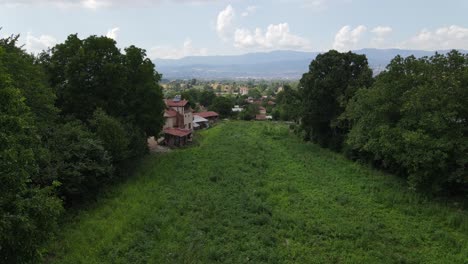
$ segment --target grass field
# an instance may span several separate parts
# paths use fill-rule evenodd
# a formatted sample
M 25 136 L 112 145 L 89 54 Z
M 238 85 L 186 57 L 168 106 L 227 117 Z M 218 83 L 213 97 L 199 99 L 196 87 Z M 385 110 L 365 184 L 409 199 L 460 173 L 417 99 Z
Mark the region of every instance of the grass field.
M 91 208 L 82 210 L 63 225 L 57 238 L 49 243 L 47 262 L 58 263 L 377 263 L 468 263 L 468 216 L 466 211 L 424 199 L 408 190 L 401 179 L 362 166 L 347 160 L 340 155 L 300 141 L 283 125 L 268 123 L 240 122 L 227 122 L 198 134 L 195 146 L 165 154 L 150 156 L 144 160 L 134 176 L 124 183 L 108 189 Z

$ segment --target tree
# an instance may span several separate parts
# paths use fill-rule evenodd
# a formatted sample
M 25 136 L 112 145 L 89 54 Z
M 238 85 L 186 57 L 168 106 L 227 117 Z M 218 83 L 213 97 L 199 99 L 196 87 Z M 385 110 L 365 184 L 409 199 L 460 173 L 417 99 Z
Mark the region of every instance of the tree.
M 94 132 L 103 144 L 104 148 L 108 151 L 112 158 L 114 164 L 118 163 L 126 159 L 130 156 L 130 144 L 129 135 L 124 127 L 121 122 L 115 118 L 108 115 L 101 109 L 97 109 L 95 112 L 91 121 L 91 126 Z
M 249 88 L 248 96 L 256 99 L 260 98 L 262 96 L 260 91 L 258 89 L 254 88 L 250 89 Z
M 355 158 L 366 160 L 386 169 L 407 176 L 410 187 L 430 190 L 434 192 L 446 191 L 451 192 L 467 191 L 468 177 L 466 170 L 468 162 L 468 55 L 453 51 L 445 56 L 437 54 L 430 58 L 417 59 L 412 56 L 404 59 L 398 56 L 387 66 L 387 70 L 380 74 L 372 88 L 360 90 L 350 102 L 343 117 L 349 120 L 353 125 L 346 141 L 346 147 Z
M 70 35 L 65 42 L 54 47 L 49 54 L 43 54 L 41 62 L 47 71 L 50 82 L 58 95 L 57 104 L 63 116 L 70 115 L 86 123 L 92 118 L 96 109 L 100 108 L 108 115 L 116 118 L 122 122 L 130 125 L 130 131 L 144 139 L 151 136 L 157 136 L 161 130 L 164 122 L 163 113 L 165 106 L 163 100 L 162 89 L 158 83 L 162 76 L 155 70 L 155 66 L 146 56 L 145 50 L 132 46 L 125 49 L 125 54 L 121 54 L 114 40 L 104 37 L 91 36 L 83 40 L 79 39 L 77 35 Z
M 206 107 L 210 107 L 213 103 L 216 97 L 216 94 L 211 90 L 205 90 L 200 94 L 200 98 L 199 103 L 204 106 Z
M 243 120 L 253 120 L 259 112 L 259 105 L 255 104 L 248 104 L 240 113 L 239 118 Z
M 300 95 L 298 91 L 293 89 L 288 85 L 284 85 L 283 91 L 278 94 L 276 100 L 277 105 L 276 107 L 279 113 L 278 112 L 280 120 L 288 121 L 290 120 L 299 121 L 300 116 L 301 112 L 301 100 Z
M 35 260 L 38 256 L 37 249 L 49 235 L 56 225 L 58 216 L 61 214 L 62 208 L 60 201 L 54 195 L 52 187 L 41 187 L 33 184 L 32 179 L 39 170 L 36 160 L 40 154 L 35 152 L 38 138 L 34 124 L 34 118 L 26 104 L 20 90 L 13 86 L 14 82 L 3 65 L 4 57 L 7 52 L 0 45 L 0 182 L 0 261 L 4 263 L 21 263 Z
M 60 183 L 59 192 L 68 205 L 74 205 L 96 195 L 99 188 L 112 179 L 113 173 L 113 168 L 110 156 L 97 136 L 88 130 L 82 122 L 77 120 L 70 121 L 61 126 L 57 127 L 57 131 L 54 132 L 54 137 L 50 142 L 50 148 L 60 157 L 55 159 L 56 161 L 58 180 Z
M 221 116 L 219 117 L 225 118 L 231 116 L 232 112 L 233 103 L 232 102 L 230 99 L 225 97 L 219 96 L 220 97 L 216 97 L 213 101 L 213 103 L 209 109 L 216 112 Z
M 300 81 L 301 96 L 303 100 L 302 126 L 305 132 L 307 140 L 311 140 L 323 146 L 336 150 L 340 149 L 345 136 L 349 129 L 349 125 L 345 121 L 339 122 L 338 118 L 344 111 L 349 100 L 359 88 L 369 87 L 372 83 L 372 72 L 368 65 L 365 55 L 358 55 L 351 52 L 346 53 L 342 53 L 332 50 L 326 53 L 318 55 L 311 63 L 309 67 L 309 72 L 304 74 Z

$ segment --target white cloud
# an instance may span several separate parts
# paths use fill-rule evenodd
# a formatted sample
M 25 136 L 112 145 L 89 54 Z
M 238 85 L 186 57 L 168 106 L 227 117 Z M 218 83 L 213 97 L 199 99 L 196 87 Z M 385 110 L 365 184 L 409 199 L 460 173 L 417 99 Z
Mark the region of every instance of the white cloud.
M 30 32 L 28 32 L 26 38 L 25 49 L 29 52 L 35 53 L 39 53 L 42 51 L 52 47 L 56 45 L 57 44 L 57 40 L 53 37 L 49 35 L 41 35 L 38 37 L 33 36 Z
M 367 31 L 367 27 L 363 26 L 365 25 L 360 25 L 353 29 L 352 28 L 351 26 L 347 25 L 341 28 L 337 33 L 335 37 L 333 45 L 333 49 L 335 49 L 339 51 L 346 51 L 350 50 L 355 49 L 363 34 Z
M 258 8 L 257 6 L 248 6 L 245 11 L 241 14 L 242 17 L 246 17 L 255 13 Z
M 118 33 L 120 30 L 120 28 L 118 27 L 114 27 L 116 28 L 113 28 L 109 30 L 108 31 L 106 35 L 106 37 L 116 40 L 117 40 Z
M 227 7 L 218 14 L 217 19 L 216 29 L 218 33 L 218 34 L 223 40 L 227 40 L 230 33 L 231 33 L 232 29 L 232 22 L 235 15 L 234 10 L 231 5 L 228 5 Z
M 251 30 L 240 28 L 236 29 L 234 39 L 234 46 L 240 48 L 255 48 L 268 49 L 291 48 L 296 48 L 305 49 L 309 48 L 310 44 L 307 40 L 299 36 L 295 35 L 290 32 L 289 23 L 282 23 L 280 24 L 270 24 L 264 34 L 261 28 L 256 28 L 254 32 L 249 31 Z
M 402 43 L 401 46 L 403 48 L 418 49 L 430 50 L 451 49 L 468 49 L 468 29 L 460 26 L 454 25 L 450 25 L 452 26 L 438 28 L 433 31 L 426 29 L 421 30 L 417 35 Z
M 177 59 L 188 56 L 204 56 L 208 53 L 206 48 L 194 48 L 192 44 L 192 39 L 186 39 L 181 48 L 164 46 L 157 46 L 150 49 L 149 55 L 151 59 L 159 58 L 162 59 Z
M 385 37 L 389 35 L 393 30 L 391 27 L 385 26 L 378 26 L 374 28 L 370 31 L 374 34 L 374 36 L 371 41 L 371 45 L 372 47 L 381 48 L 385 45 Z

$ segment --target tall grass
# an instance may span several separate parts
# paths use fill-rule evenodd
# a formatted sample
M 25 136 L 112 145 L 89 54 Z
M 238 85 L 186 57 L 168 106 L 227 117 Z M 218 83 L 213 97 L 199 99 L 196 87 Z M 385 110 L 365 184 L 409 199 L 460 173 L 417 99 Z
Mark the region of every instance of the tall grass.
M 342 156 L 301 141 L 289 133 L 286 125 L 272 123 L 246 122 L 227 122 L 200 133 L 197 146 L 147 158 L 129 181 L 112 188 L 91 208 L 82 211 L 63 225 L 60 236 L 49 244 L 47 261 L 57 263 L 314 263 L 465 263 L 468 258 L 468 213 L 462 209 L 434 202 L 409 191 L 403 181 L 396 177 L 376 171 L 347 160 Z

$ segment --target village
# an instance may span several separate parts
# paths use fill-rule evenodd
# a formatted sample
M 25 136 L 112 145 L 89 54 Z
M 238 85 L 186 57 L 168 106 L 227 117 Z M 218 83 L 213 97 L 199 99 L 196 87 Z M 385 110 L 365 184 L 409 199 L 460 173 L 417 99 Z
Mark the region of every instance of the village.
M 162 136 L 156 140 L 153 136 L 148 141 L 150 149 L 154 149 L 156 145 L 166 146 L 171 148 L 184 146 L 191 142 L 193 138 L 193 132 L 197 130 L 209 128 L 220 120 L 220 114 L 214 111 L 209 111 L 202 105 L 197 104 L 196 108 L 202 111 L 195 111 L 191 106 L 190 101 L 183 99 L 181 95 L 176 95 L 171 99 L 164 99 L 166 107 L 164 114 L 165 123 L 162 132 Z M 263 95 L 259 98 L 255 98 L 248 96 L 250 88 L 244 87 L 239 88 L 239 95 L 245 97 L 242 105 L 234 105 L 230 110 L 231 114 L 230 118 L 238 118 L 239 114 L 245 111 L 249 104 L 252 106 L 252 120 L 260 121 L 273 120 L 272 116 L 267 114 L 267 108 L 261 105 L 275 106 L 275 97 Z M 282 87 L 280 87 L 278 92 L 282 92 Z M 223 96 L 220 93 L 215 96 Z

